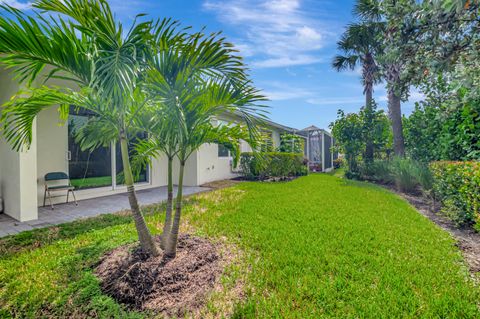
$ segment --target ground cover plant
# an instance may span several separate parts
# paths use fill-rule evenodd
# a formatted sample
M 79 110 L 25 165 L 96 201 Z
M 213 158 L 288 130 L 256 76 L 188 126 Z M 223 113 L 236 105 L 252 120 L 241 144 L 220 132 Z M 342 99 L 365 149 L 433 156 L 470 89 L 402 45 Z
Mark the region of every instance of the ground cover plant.
M 297 318 L 355 318 L 401 317 L 406 318 L 474 318 L 480 315 L 477 304 L 480 292 L 471 279 L 460 252 L 449 235 L 413 209 L 406 201 L 386 190 L 375 185 L 341 179 L 331 175 L 312 174 L 287 183 L 269 183 L 245 182 L 232 187 L 198 195 L 190 199 L 184 208 L 186 225 L 191 233 L 214 240 L 222 237 L 244 251 L 242 266 L 232 267 L 222 281 L 228 286 L 248 270 L 244 283 L 245 298 L 237 301 L 232 316 L 236 318 L 257 318 L 274 317 Z M 0 275 L 0 298 L 1 316 L 31 317 L 45 315 L 88 317 L 149 317 L 148 313 L 130 311 L 102 292 L 98 281 L 91 272 L 102 254 L 125 243 L 133 243 L 136 239 L 134 226 L 129 216 L 107 215 L 98 218 L 20 234 L 1 240 Z M 153 233 L 158 233 L 154 226 L 159 223 L 158 217 L 147 213 L 159 208 L 151 207 L 147 211 L 146 220 Z M 209 301 L 206 306 L 213 314 L 221 308 L 221 304 Z

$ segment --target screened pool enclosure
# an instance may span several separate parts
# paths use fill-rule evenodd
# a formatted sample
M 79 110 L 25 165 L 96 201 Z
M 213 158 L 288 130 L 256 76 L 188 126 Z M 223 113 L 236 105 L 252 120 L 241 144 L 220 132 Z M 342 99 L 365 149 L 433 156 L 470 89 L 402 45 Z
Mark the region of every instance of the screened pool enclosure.
M 325 172 L 333 169 L 333 161 L 338 157 L 337 153 L 333 151 L 332 147 L 334 146 L 334 139 L 330 133 L 313 125 L 302 130 L 295 132 L 299 135 L 304 136 L 306 140 L 305 149 L 305 155 L 309 162 L 309 167 L 311 171 Z

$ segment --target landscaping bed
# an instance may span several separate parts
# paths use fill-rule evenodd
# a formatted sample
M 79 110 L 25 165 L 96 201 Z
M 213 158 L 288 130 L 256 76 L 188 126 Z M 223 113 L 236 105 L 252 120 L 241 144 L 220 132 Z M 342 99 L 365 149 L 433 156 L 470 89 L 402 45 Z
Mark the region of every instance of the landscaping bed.
M 122 303 L 127 304 L 138 310 L 149 310 L 153 312 L 171 316 L 181 316 L 195 312 L 204 305 L 207 293 L 212 289 L 221 274 L 220 259 L 216 245 L 205 239 L 184 234 L 179 237 L 176 259 L 167 260 L 161 255 L 157 257 L 149 257 L 137 246 L 127 245 L 119 247 L 108 253 L 104 256 L 95 270 L 95 274 L 100 278 L 103 292 L 111 296 L 116 300 Z M 160 237 L 155 239 L 160 245 Z

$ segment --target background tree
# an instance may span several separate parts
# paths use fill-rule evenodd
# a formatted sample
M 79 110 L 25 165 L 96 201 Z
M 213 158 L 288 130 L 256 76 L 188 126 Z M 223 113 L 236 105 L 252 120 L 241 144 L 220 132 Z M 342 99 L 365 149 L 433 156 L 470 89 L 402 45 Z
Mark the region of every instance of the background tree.
M 24 146 L 29 146 L 32 140 L 32 123 L 39 112 L 46 108 L 60 104 L 61 117 L 66 120 L 70 104 L 90 111 L 95 115 L 82 130 L 83 134 L 80 138 L 83 148 L 94 148 L 100 145 L 116 141 L 120 143 L 125 179 L 130 204 L 141 247 L 151 255 L 158 255 L 159 251 L 154 242 L 139 207 L 135 191 L 128 149 L 129 135 L 133 120 L 146 104 L 144 96 L 139 89 L 139 77 L 144 67 L 144 63 L 149 55 L 149 42 L 152 37 L 152 22 L 134 22 L 129 30 L 125 31 L 121 23 L 116 22 L 107 2 L 102 0 L 71 0 L 65 1 L 41 0 L 34 3 L 33 7 L 41 11 L 59 15 L 46 18 L 35 10 L 34 19 L 20 11 L 4 5 L 0 7 L 6 14 L 0 16 L 0 62 L 12 69 L 19 81 L 27 80 L 29 85 L 38 78 L 45 80 L 56 78 L 70 81 L 81 89 L 76 91 L 66 88 L 41 86 L 21 92 L 7 104 L 2 113 L 3 130 L 6 138 L 17 151 Z M 171 24 L 158 24 L 155 34 L 166 40 L 174 36 Z M 45 76 L 45 66 L 52 68 Z
M 333 135 L 336 141 L 336 146 L 339 151 L 344 154 L 348 166 L 348 170 L 346 176 L 350 178 L 360 178 L 363 170 L 368 168 L 372 162 L 366 158 L 365 151 L 365 145 L 370 142 L 377 159 L 384 159 L 389 157 L 392 137 L 390 125 L 388 118 L 382 110 L 377 110 L 375 101 L 372 101 L 371 107 L 362 107 L 360 112 L 346 114 L 341 110 L 338 111 L 338 117 L 330 126 Z M 360 165 L 362 160 L 364 165 Z
M 382 54 L 377 57 L 377 62 L 380 68 L 383 78 L 386 81 L 388 102 L 389 116 L 391 121 L 393 136 L 393 144 L 395 155 L 402 157 L 405 155 L 405 146 L 403 133 L 401 105 L 402 100 L 407 99 L 410 86 L 409 82 L 404 80 L 403 75 L 405 72 L 408 61 L 405 56 L 408 47 L 403 44 L 410 42 L 410 34 L 402 32 L 404 29 L 399 26 L 405 17 L 416 5 L 415 0 L 358 0 L 355 6 L 354 11 L 362 20 L 381 25 L 382 32 L 378 38 L 381 44 L 381 50 Z
M 338 50 L 344 54 L 335 56 L 332 64 L 334 69 L 340 71 L 348 69 L 353 70 L 360 65 L 362 68 L 362 83 L 364 87 L 363 93 L 366 98 L 365 107 L 370 108 L 373 101 L 373 92 L 374 84 L 379 83 L 380 79 L 380 73 L 376 61 L 376 57 L 379 53 L 381 46 L 379 40 L 379 36 L 382 32 L 382 24 L 376 22 L 369 21 L 351 24 L 350 23 L 337 45 Z M 370 162 L 373 161 L 374 153 L 374 148 L 371 140 L 366 141 L 365 159 Z
M 361 120 L 359 114 L 353 113 L 345 114 L 343 110 L 338 110 L 338 115 L 336 120 L 329 125 L 336 142 L 336 146 L 339 152 L 343 153 L 348 166 L 346 176 L 350 178 L 359 176 L 359 169 L 358 164 L 364 145 L 364 143 L 361 137 L 363 129 Z

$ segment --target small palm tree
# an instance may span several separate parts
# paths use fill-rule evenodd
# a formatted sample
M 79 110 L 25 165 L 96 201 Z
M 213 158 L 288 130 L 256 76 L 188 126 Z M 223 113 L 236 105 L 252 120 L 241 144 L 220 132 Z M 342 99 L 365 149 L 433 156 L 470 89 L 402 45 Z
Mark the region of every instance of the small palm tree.
M 149 67 L 145 75 L 145 90 L 155 104 L 152 115 L 147 117 L 147 121 L 157 121 L 154 125 L 148 124 L 150 139 L 138 145 L 140 149 L 139 153 L 150 154 L 154 157 L 158 156 L 163 152 L 168 156 L 168 188 L 169 194 L 167 202 L 166 220 L 163 228 L 162 245 L 165 249 L 165 255 L 171 258 L 175 256 L 181 210 L 184 168 L 188 157 L 204 143 L 217 142 L 228 145 L 235 149 L 240 138 L 252 142 L 256 136 L 253 115 L 258 111 L 254 103 L 264 99 L 248 82 L 245 67 L 231 44 L 217 34 L 206 36 L 201 33 L 196 33 L 179 45 L 172 45 L 157 53 L 150 62 Z M 245 122 L 246 126 L 250 128 L 248 137 L 243 129 L 238 126 L 218 128 L 213 125 L 212 120 L 226 112 L 236 112 Z M 180 163 L 180 168 L 174 218 L 172 218 L 173 196 L 172 163 L 175 155 Z
M 182 208 L 182 196 L 183 180 L 185 165 L 191 154 L 197 150 L 205 143 L 218 142 L 232 146 L 237 149 L 240 139 L 246 137 L 241 126 L 231 126 L 227 125 L 215 126 L 212 122 L 212 118 L 229 112 L 242 111 L 243 122 L 247 124 L 253 122 L 250 112 L 253 108 L 253 103 L 263 100 L 262 96 L 248 84 L 241 86 L 231 84 L 227 81 L 215 82 L 208 82 L 195 84 L 191 83 L 189 94 L 179 101 L 176 107 L 173 111 L 178 125 L 176 132 L 178 136 L 178 151 L 177 155 L 180 165 L 179 169 L 178 190 L 175 205 L 175 214 L 165 250 L 165 258 L 175 258 Z M 250 144 L 255 146 L 255 142 Z
M 148 133 L 148 138 L 140 141 L 135 145 L 134 167 L 138 171 L 147 164 L 151 162 L 152 159 L 161 157 L 164 154 L 167 158 L 167 196 L 165 222 L 163 226 L 163 230 L 161 238 L 161 248 L 165 249 L 167 239 L 168 239 L 171 226 L 173 203 L 173 162 L 178 152 L 177 137 L 175 133 L 175 122 L 168 115 L 166 106 L 160 103 L 151 108 L 150 112 L 146 112 L 142 119 L 137 119 L 139 126 L 143 131 Z
M 1 120 L 5 137 L 16 150 L 29 146 L 32 140 L 32 123 L 39 112 L 48 107 L 60 105 L 61 118 L 67 119 L 70 104 L 90 111 L 95 115 L 79 132 L 78 138 L 83 148 L 94 148 L 117 140 L 120 144 L 125 180 L 130 204 L 141 247 L 149 254 L 155 256 L 159 254 L 159 250 L 155 244 L 139 207 L 135 192 L 128 148 L 130 134 L 136 117 L 148 104 L 140 88 L 140 75 L 145 68 L 147 59 L 152 55 L 149 42 L 154 38 L 167 42 L 177 34 L 173 31 L 175 23 L 158 23 L 152 35 L 152 22 L 134 22 L 129 30 L 125 31 L 121 23 L 116 22 L 108 4 L 105 0 L 38 0 L 33 7 L 46 12 L 59 13 L 58 17 L 45 18 L 36 11 L 34 19 L 9 6 L 1 5 L 0 9 L 10 15 L 0 15 L 0 61 L 14 71 L 18 80 L 31 83 L 42 75 L 47 74 L 43 79 L 58 78 L 70 81 L 80 89 L 75 91 L 67 88 L 42 86 L 21 92 L 4 107 Z M 49 72 L 45 73 L 46 66 L 50 68 Z
M 354 70 L 359 64 L 362 68 L 362 83 L 364 87 L 364 93 L 366 97 L 365 108 L 371 108 L 373 100 L 373 90 L 374 84 L 380 82 L 380 73 L 376 61 L 376 57 L 381 48 L 378 36 L 381 30 L 381 24 L 373 22 L 366 22 L 362 23 L 357 23 L 349 25 L 337 44 L 338 48 L 343 54 L 335 56 L 332 64 L 333 68 L 339 71 L 349 69 Z M 373 161 L 374 151 L 373 141 L 369 139 L 366 140 L 365 158 L 367 162 Z

